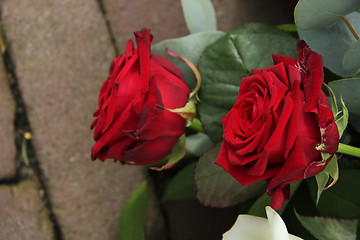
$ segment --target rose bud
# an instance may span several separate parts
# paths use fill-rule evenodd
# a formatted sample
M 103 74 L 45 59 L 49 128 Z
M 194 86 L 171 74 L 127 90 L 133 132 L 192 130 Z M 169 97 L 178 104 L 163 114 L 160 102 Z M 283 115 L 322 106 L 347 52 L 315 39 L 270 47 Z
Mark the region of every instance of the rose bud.
M 189 96 L 189 90 L 181 72 L 177 67 L 164 57 L 152 54 L 150 49 L 152 38 L 149 30 L 145 28 L 135 33 L 137 47 L 135 49 L 131 40 L 127 41 L 126 51 L 113 60 L 110 69 L 110 75 L 102 85 L 99 98 L 99 107 L 94 115 L 95 119 L 90 128 L 95 128 L 94 137 L 95 143 L 91 150 L 91 156 L 93 160 L 97 158 L 103 161 L 109 157 L 127 164 L 150 164 L 161 160 L 168 155 L 180 137 L 185 131 L 186 120 L 178 114 L 169 110 L 185 107 Z
M 281 209 L 284 201 L 289 198 L 290 190 L 290 183 L 316 175 L 322 171 L 337 150 L 339 141 L 339 133 L 327 98 L 321 89 L 324 77 L 322 56 L 311 50 L 304 41 L 300 41 L 297 46 L 298 54 L 298 59 L 284 56 L 273 55 L 274 66 L 264 69 L 253 70 L 251 76 L 243 78 L 236 103 L 223 120 L 223 140 L 221 150 L 215 163 L 222 167 L 244 186 L 262 180 L 268 180 L 267 192 L 272 198 L 271 206 L 275 209 Z M 328 153 L 329 158 L 323 159 L 321 153 Z

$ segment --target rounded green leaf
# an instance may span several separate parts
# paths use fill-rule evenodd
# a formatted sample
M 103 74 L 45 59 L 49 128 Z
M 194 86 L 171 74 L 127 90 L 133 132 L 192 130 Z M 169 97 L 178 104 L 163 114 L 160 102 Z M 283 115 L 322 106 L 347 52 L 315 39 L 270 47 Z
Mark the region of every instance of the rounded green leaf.
M 348 79 L 343 79 L 330 82 L 329 85 L 333 91 L 338 100 L 337 102 L 340 102 L 340 95 L 341 95 L 346 106 L 349 111 L 349 112 L 353 113 L 360 114 L 360 78 L 352 78 Z
M 265 191 L 266 186 L 266 182 L 262 181 L 251 184 L 244 187 L 222 168 L 214 163 L 220 150 L 220 144 L 219 144 L 203 155 L 198 162 L 195 169 L 195 183 L 197 187 L 197 196 L 200 202 L 206 206 L 219 207 L 229 207 L 245 201 L 254 197 Z
M 195 33 L 205 31 L 215 31 L 217 28 L 215 11 L 213 6 L 211 0 L 181 0 L 183 10 L 186 23 L 190 33 Z
M 226 33 L 218 31 L 208 31 L 189 35 L 184 37 L 173 39 L 166 40 L 156 44 L 152 46 L 152 53 L 158 55 L 164 56 L 171 61 L 180 68 L 187 82 L 189 87 L 192 88 L 195 86 L 195 77 L 191 69 L 183 62 L 173 57 L 169 56 L 166 52 L 166 47 L 171 51 L 176 53 L 182 57 L 187 59 L 195 65 L 198 65 L 200 57 L 205 47 L 212 43 L 218 39 Z
M 330 27 L 308 30 L 303 30 L 298 27 L 298 31 L 300 38 L 305 40 L 311 49 L 319 53 L 323 58 L 325 66 L 335 73 L 341 76 L 346 77 L 355 75 L 356 73 L 360 71 L 360 58 L 354 57 L 359 48 L 356 45 L 356 39 L 349 29 L 345 22 L 342 20 Z M 354 12 L 346 15 L 346 17 L 356 32 L 360 34 L 360 13 Z M 353 62 L 349 63 L 352 59 Z
M 350 13 L 355 11 L 360 8 L 360 1 L 356 0 L 300 0 L 296 6 L 294 13 L 295 17 L 295 22 L 298 28 L 298 29 L 307 30 L 322 28 L 327 28 L 332 26 L 341 20 L 341 16 L 344 16 Z
M 188 151 L 196 156 L 200 156 L 214 146 L 214 144 L 209 138 L 206 134 L 202 133 L 196 133 L 198 134 L 194 134 L 186 138 L 186 148 Z
M 351 46 L 345 54 L 342 61 L 342 68 L 346 71 L 355 73 L 359 71 L 360 67 L 360 58 L 359 60 L 360 52 L 360 40 L 358 40 L 355 44 Z
M 296 58 L 296 44 L 297 40 L 287 33 L 272 27 L 261 24 L 246 24 L 240 28 L 223 36 L 207 47 L 204 51 L 199 64 L 199 69 L 202 79 L 202 83 L 199 96 L 201 101 L 199 104 L 199 109 L 200 119 L 206 132 L 214 142 L 219 142 L 222 138 L 222 122 L 221 117 L 224 117 L 234 104 L 236 100 L 239 89 L 239 85 L 243 77 L 249 76 L 252 69 L 269 67 L 273 65 L 272 54 L 291 56 Z

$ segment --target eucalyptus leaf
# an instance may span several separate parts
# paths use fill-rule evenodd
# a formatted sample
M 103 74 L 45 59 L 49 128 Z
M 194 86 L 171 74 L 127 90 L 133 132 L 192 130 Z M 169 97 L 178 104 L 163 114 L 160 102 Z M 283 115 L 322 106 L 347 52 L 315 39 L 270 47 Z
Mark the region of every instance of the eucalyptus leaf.
M 189 35 L 184 37 L 166 40 L 156 44 L 152 46 L 152 53 L 158 55 L 165 57 L 174 63 L 182 72 L 187 82 L 189 87 L 192 88 L 195 86 L 195 77 L 191 69 L 183 62 L 175 58 L 168 55 L 166 51 L 167 47 L 171 51 L 177 54 L 193 63 L 194 65 L 198 65 L 201 55 L 206 46 L 212 43 L 221 37 L 225 35 L 225 33 L 220 31 L 208 31 Z
M 199 95 L 201 101 L 198 106 L 201 121 L 206 132 L 215 143 L 220 142 L 222 138 L 222 122 L 221 117 L 224 117 L 236 101 L 237 96 L 242 78 L 250 75 L 251 69 L 256 69 L 269 67 L 273 65 L 272 54 L 291 56 L 296 58 L 296 44 L 297 40 L 287 33 L 272 27 L 266 25 L 253 23 L 244 25 L 238 29 L 225 35 L 207 47 L 204 51 L 199 64 L 199 69 L 202 79 L 202 84 Z
M 198 162 L 195 171 L 195 182 L 197 189 L 197 196 L 200 202 L 205 206 L 220 207 L 229 207 L 246 201 L 262 193 L 266 187 L 266 183 L 262 181 L 251 184 L 244 187 L 222 168 L 214 163 L 220 151 L 221 146 L 218 144 L 202 156 Z
M 357 73 L 360 68 L 360 63 L 359 59 L 360 53 L 360 40 L 357 40 L 355 44 L 354 44 L 348 49 L 343 58 L 342 63 L 342 69 L 347 72 L 352 72 Z
M 167 186 L 167 187 L 161 201 L 164 202 L 171 202 L 191 200 L 195 200 L 196 198 L 194 180 L 193 181 L 194 171 L 196 163 L 191 163 L 178 172 L 171 180 Z
M 130 239 L 135 240 L 145 240 L 145 232 L 144 234 L 147 208 L 149 200 L 149 192 L 147 188 L 147 183 L 143 182 L 137 190 L 133 194 L 126 203 L 123 208 L 119 220 L 119 225 L 118 240 L 128 240 Z
M 355 58 L 358 48 L 355 44 L 357 40 L 351 32 L 345 22 L 342 20 L 337 22 L 331 27 L 308 30 L 303 30 L 298 25 L 298 31 L 300 38 L 305 40 L 311 49 L 322 55 L 324 61 L 324 65 L 333 72 L 341 76 L 346 77 L 352 76 L 359 72 L 360 58 Z M 353 12 L 345 16 L 349 22 L 357 33 L 360 33 L 360 13 L 356 12 Z M 349 61 L 354 61 L 350 63 Z
M 341 17 L 353 12 L 360 8 L 360 2 L 357 0 L 300 0 L 296 6 L 294 11 L 295 21 L 297 27 L 303 30 L 307 30 L 331 27 L 339 21 L 341 21 Z
M 216 30 L 217 28 L 215 11 L 213 6 L 211 0 L 181 0 L 183 10 L 186 23 L 190 33 L 195 33 L 199 32 L 206 31 Z
M 342 219 L 319 217 L 312 217 L 302 216 L 295 211 L 295 215 L 302 225 L 315 237 L 319 240 L 356 240 L 356 235 L 357 225 L 359 220 L 355 219 L 350 220 L 346 219 Z
M 197 156 L 200 156 L 214 146 L 214 144 L 206 134 L 202 133 L 197 133 L 186 138 L 186 149 L 193 154 Z
M 344 103 L 345 103 L 348 110 L 352 113 L 360 114 L 360 78 L 350 78 L 348 79 L 343 79 L 330 82 L 329 85 L 335 94 L 335 95 L 339 101 L 340 99 L 340 95 L 343 99 Z

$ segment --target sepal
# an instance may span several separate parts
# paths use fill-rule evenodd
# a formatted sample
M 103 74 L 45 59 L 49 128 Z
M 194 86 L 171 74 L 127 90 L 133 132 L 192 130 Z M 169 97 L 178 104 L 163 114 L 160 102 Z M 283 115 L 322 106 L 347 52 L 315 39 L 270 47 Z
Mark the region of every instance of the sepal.
M 171 112 L 179 114 L 182 117 L 188 121 L 187 124 L 187 126 L 191 125 L 192 122 L 195 117 L 196 111 L 196 107 L 194 102 L 190 100 L 184 107 L 174 109 L 170 109 L 164 108 L 167 110 Z
M 336 154 L 334 154 L 332 158 L 327 165 L 324 170 L 315 176 L 318 188 L 317 194 L 316 205 L 318 204 L 321 195 L 323 191 L 331 187 L 337 182 L 339 175 L 339 171 Z M 323 162 L 324 161 L 330 157 L 330 155 L 326 153 L 322 153 Z
M 340 99 L 342 107 L 342 111 L 339 111 L 338 108 L 336 97 L 334 93 L 330 87 L 326 84 L 324 84 L 328 90 L 330 94 L 331 99 L 330 106 L 331 104 L 331 109 L 333 113 L 335 121 L 336 124 L 339 132 L 339 139 L 341 138 L 343 133 L 347 126 L 348 122 L 349 115 L 348 110 L 341 96 L 340 95 Z
M 169 155 L 169 159 L 166 164 L 161 167 L 151 167 L 150 169 L 154 170 L 159 171 L 165 170 L 170 168 L 180 161 L 185 155 L 186 151 L 186 138 L 184 133 L 178 140 L 178 141 L 173 148 L 170 154 Z

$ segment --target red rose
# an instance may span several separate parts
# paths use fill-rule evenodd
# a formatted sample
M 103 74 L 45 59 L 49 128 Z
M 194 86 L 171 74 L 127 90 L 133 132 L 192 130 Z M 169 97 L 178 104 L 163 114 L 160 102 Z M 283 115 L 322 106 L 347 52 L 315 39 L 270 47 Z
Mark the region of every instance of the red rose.
M 138 47 L 134 49 L 132 41 L 127 42 L 125 54 L 120 54 L 111 64 L 109 77 L 102 86 L 99 98 L 99 108 L 94 115 L 96 118 L 90 127 L 95 128 L 94 137 L 95 142 L 91 150 L 93 160 L 97 158 L 103 161 L 108 158 L 113 158 L 124 163 L 137 164 L 148 164 L 161 160 L 168 155 L 178 139 L 185 132 L 185 120 L 179 114 L 171 112 L 165 109 L 174 109 L 185 106 L 188 100 L 189 91 L 181 71 L 166 58 L 156 55 L 152 55 L 150 48 L 152 36 L 147 28 L 135 33 L 136 40 Z
M 265 69 L 253 70 L 251 76 L 243 78 L 236 103 L 223 120 L 223 140 L 221 150 L 216 163 L 222 167 L 244 186 L 257 181 L 264 180 L 268 181 L 267 193 L 272 197 L 271 207 L 277 209 L 281 209 L 284 201 L 289 198 L 290 188 L 289 184 L 315 175 L 322 171 L 338 148 L 339 134 L 327 98 L 321 89 L 323 78 L 323 66 L 322 57 L 314 51 L 310 50 L 304 41 L 299 41 L 298 46 L 298 59 L 284 56 L 273 55 L 275 65 Z M 322 160 L 321 152 L 331 154 L 328 159 Z

